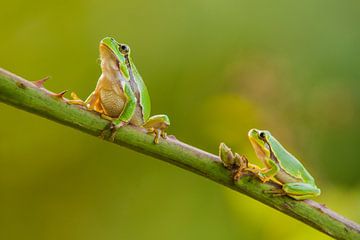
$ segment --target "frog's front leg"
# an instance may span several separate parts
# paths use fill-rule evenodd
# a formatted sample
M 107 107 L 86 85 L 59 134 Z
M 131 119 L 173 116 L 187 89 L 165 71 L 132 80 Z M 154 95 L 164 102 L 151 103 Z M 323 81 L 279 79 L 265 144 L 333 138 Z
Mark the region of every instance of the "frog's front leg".
M 170 121 L 167 115 L 155 115 L 151 117 L 143 124 L 143 127 L 148 131 L 146 132 L 155 134 L 154 141 L 155 144 L 158 144 L 160 136 L 166 140 L 167 134 L 165 130 L 170 126 Z
M 92 92 L 84 102 L 80 97 L 79 99 L 78 95 L 74 92 L 72 92 L 71 95 L 72 99 L 67 101 L 68 104 L 79 105 L 86 107 L 89 110 L 97 112 L 101 114 L 105 113 L 100 103 L 100 99 L 96 90 Z
M 249 164 L 249 167 L 244 170 L 246 170 L 251 172 L 258 176 L 262 182 L 266 182 L 268 181 L 278 173 L 280 169 L 278 165 L 271 159 L 269 158 L 264 159 L 266 160 L 268 167 L 262 169 L 255 165 L 251 164 Z
M 128 83 L 124 83 L 124 91 L 126 99 L 127 99 L 123 110 L 117 119 L 112 122 L 111 130 L 112 132 L 110 137 L 110 141 L 114 142 L 116 134 L 116 133 L 118 129 L 128 124 L 132 118 L 134 114 L 135 113 L 137 100 L 135 95 L 130 86 Z
M 84 101 L 80 98 L 78 96 L 75 92 L 72 92 L 71 95 L 72 99 L 66 101 L 66 103 L 74 105 L 80 105 L 86 107 L 87 107 L 86 101 Z
M 322 192 L 313 184 L 297 182 L 294 182 L 296 183 L 287 183 L 283 185 L 282 190 L 288 195 L 293 198 L 297 200 L 302 200 L 318 196 Z

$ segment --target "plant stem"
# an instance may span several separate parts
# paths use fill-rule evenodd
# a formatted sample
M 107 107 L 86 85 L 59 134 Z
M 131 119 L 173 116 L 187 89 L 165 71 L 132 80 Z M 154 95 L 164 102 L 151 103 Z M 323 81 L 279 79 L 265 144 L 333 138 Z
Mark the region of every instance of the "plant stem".
M 338 239 L 360 239 L 360 226 L 356 223 L 351 221 L 329 209 L 323 205 L 311 200 L 299 201 L 294 200 L 286 196 L 282 197 L 273 197 L 263 191 L 277 187 L 275 183 L 261 183 L 256 177 L 249 175 L 243 176 L 239 181 L 235 182 L 232 179 L 232 175 L 222 164 L 217 156 L 188 145 L 170 136 L 166 140 L 161 139 L 159 144 L 153 144 L 153 137 L 145 133 L 144 129 L 137 127 L 127 126 L 118 130 L 114 143 L 154 157 L 170 163 L 203 176 L 211 180 L 255 199 L 271 207 L 303 222 L 308 225 L 328 235 Z M 106 120 L 101 118 L 98 114 L 86 110 L 79 106 L 67 104 L 63 98 L 43 88 L 41 84 L 35 84 L 0 68 L 0 101 L 36 114 L 95 136 L 99 136 L 101 133 L 110 123 Z M 105 139 L 110 135 L 109 131 L 105 131 Z

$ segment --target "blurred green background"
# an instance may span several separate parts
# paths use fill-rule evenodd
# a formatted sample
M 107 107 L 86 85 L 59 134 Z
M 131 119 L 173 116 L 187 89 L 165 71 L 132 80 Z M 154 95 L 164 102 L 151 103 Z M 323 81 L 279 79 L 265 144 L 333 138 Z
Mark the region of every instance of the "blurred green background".
M 299 2 L 279 1 L 200 0 L 168 1 L 161 0 L 149 1 L 2 1 L 0 52 L 0 66 L 31 80 L 52 76 L 45 87 L 56 92 L 66 89 L 76 91 L 83 99 L 93 90 L 100 72 L 98 57 L 98 44 L 102 37 L 111 36 L 130 45 L 135 62 L 147 84 L 152 100 L 153 114 L 167 113 L 173 122 L 168 132 L 179 139 L 216 154 L 219 142 L 224 141 L 236 151 L 246 155 L 254 161 L 255 157 L 246 136 L 249 128 L 269 129 L 292 152 L 300 158 L 316 179 L 323 193 L 317 200 L 353 220 L 360 222 L 360 160 L 358 155 L 360 106 L 360 28 L 359 1 L 307 0 Z M 267 239 L 330 239 L 323 234 L 255 201 L 196 175 L 157 160 L 109 143 L 0 103 L 0 239 Z

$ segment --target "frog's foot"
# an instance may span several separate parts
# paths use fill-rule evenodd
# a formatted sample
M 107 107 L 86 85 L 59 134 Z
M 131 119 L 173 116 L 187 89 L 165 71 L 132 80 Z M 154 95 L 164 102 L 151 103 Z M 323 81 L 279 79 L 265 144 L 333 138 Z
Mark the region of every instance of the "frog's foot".
M 110 127 L 111 133 L 109 140 L 112 142 L 116 141 L 115 140 L 116 134 L 117 134 L 117 130 L 124 126 L 128 124 L 127 122 L 123 121 L 121 121 L 121 122 L 117 124 L 111 123 Z
M 153 134 L 155 135 L 154 139 L 154 143 L 157 144 L 158 144 L 160 135 L 159 133 L 160 133 L 157 129 L 153 128 L 147 128 L 146 130 L 148 135 L 149 134 Z
M 261 182 L 265 183 L 271 180 L 271 177 L 269 177 L 264 174 L 263 173 L 264 170 L 260 168 L 255 165 L 253 165 L 250 167 L 245 168 L 245 171 L 251 172 L 252 173 L 258 177 L 261 181 Z M 257 167 L 254 167 L 255 166 Z
M 110 120 L 110 123 L 106 125 L 104 129 L 100 131 L 99 138 L 103 139 L 107 139 L 112 142 L 114 142 L 116 135 L 118 129 L 128 124 L 128 123 L 123 121 L 117 124 L 114 124 L 114 122 L 107 118 L 108 116 L 102 114 L 101 117 L 106 116 L 105 118 L 105 119 Z M 109 130 L 110 132 L 110 138 L 109 135 Z
M 77 94 L 74 92 L 72 92 L 71 95 L 72 99 L 66 101 L 66 103 L 76 105 L 80 105 L 86 107 L 87 107 L 87 105 L 83 100 L 79 98 Z
M 111 136 L 114 134 L 114 130 L 116 133 L 116 127 L 114 123 L 113 124 L 114 119 L 113 118 L 106 115 L 102 113 L 99 113 L 101 118 L 105 119 L 106 120 L 110 121 L 110 123 L 101 131 L 99 136 L 101 139 L 105 139 L 106 135 L 106 131 L 107 133 L 110 129 L 112 135 Z
M 108 134 L 106 134 L 110 131 L 112 133 L 114 126 L 114 125 L 111 121 L 110 123 L 106 125 L 104 129 L 101 130 L 99 135 L 97 136 L 101 139 L 104 139 L 105 140 Z
M 288 194 L 281 188 L 273 188 L 275 189 L 264 190 L 263 192 L 267 194 L 271 194 L 274 197 L 283 196 Z
M 170 122 L 169 118 L 165 115 L 155 115 L 151 117 L 150 117 L 146 123 L 143 126 L 147 131 L 148 134 L 153 134 L 155 135 L 154 139 L 154 143 L 156 144 L 160 143 L 159 142 L 160 137 L 166 140 L 167 136 L 166 130 L 170 124 Z
M 263 183 L 265 183 L 271 180 L 271 178 L 269 177 L 264 176 L 260 175 L 258 175 L 260 179 Z
M 164 139 L 168 138 L 167 137 L 167 135 L 164 129 L 150 128 L 148 128 L 146 129 L 148 134 L 154 134 L 155 138 L 154 136 L 154 143 L 157 144 L 159 143 L 160 136 L 161 137 Z
M 258 178 L 263 179 L 264 179 L 264 176 L 260 173 L 264 170 L 259 167 L 253 164 L 248 164 L 248 166 L 243 170 L 249 172 L 257 176 Z
M 245 172 L 240 170 L 240 168 L 236 169 L 233 173 L 233 179 L 234 181 L 238 181 L 244 174 Z
M 160 134 L 163 139 L 166 139 L 167 137 L 167 132 L 165 130 L 164 128 L 163 131 L 162 129 Z

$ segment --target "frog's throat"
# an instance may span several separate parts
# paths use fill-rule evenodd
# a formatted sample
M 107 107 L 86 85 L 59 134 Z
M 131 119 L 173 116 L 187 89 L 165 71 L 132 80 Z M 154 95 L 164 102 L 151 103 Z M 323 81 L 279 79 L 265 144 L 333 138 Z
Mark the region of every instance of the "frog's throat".
M 255 140 L 250 138 L 250 142 L 253 147 L 254 151 L 255 151 L 256 155 L 260 160 L 265 161 L 265 158 L 268 157 L 269 157 L 269 152 L 265 152 L 267 151 Z
M 100 51 L 101 67 L 103 71 L 103 72 L 109 70 L 119 70 L 119 61 L 116 56 L 110 48 L 104 44 L 100 44 L 99 51 Z

